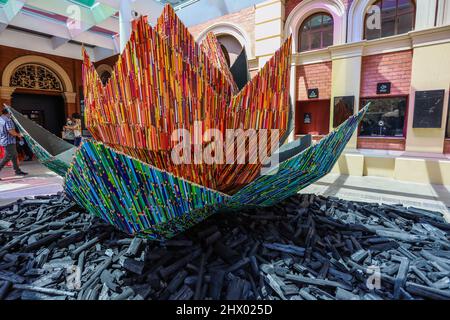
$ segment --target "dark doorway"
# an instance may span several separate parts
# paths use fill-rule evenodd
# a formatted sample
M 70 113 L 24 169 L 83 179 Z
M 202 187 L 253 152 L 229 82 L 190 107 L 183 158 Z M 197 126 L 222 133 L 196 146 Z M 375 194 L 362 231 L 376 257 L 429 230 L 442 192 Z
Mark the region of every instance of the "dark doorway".
M 65 105 L 63 97 L 60 95 L 45 95 L 39 94 L 17 93 L 13 93 L 12 98 L 12 107 L 31 119 L 35 121 L 54 134 L 61 137 L 62 128 L 65 123 Z
M 297 101 L 296 107 L 295 118 L 295 134 L 300 135 L 306 134 L 317 135 L 325 135 L 329 133 L 330 109 L 330 100 L 314 100 L 310 101 Z

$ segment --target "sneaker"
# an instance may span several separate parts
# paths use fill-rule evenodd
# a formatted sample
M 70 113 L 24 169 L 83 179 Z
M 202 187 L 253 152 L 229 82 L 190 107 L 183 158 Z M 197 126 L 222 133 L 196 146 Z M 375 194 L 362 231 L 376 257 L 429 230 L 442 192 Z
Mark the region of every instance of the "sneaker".
M 24 172 L 20 170 L 20 171 L 15 172 L 16 175 L 24 175 L 22 176 L 27 175 L 29 174 L 25 172 Z

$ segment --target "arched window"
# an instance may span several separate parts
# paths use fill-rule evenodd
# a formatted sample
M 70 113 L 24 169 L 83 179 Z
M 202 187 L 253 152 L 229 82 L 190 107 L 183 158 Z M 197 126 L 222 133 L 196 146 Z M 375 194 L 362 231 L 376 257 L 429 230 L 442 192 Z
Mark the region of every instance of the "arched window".
M 305 20 L 302 24 L 299 31 L 299 51 L 305 51 L 318 49 L 327 47 L 333 44 L 333 18 L 329 14 L 323 13 L 318 13 L 312 15 Z
M 55 73 L 46 67 L 41 65 L 35 64 L 24 64 L 26 65 L 19 66 L 13 73 L 10 79 L 10 86 L 13 87 L 42 90 L 59 91 L 63 91 L 63 87 L 60 80 Z
M 373 3 L 366 14 L 365 23 L 365 39 L 370 40 L 406 33 L 414 29 L 415 17 L 415 2 L 411 0 L 378 0 Z M 379 17 L 375 16 L 379 14 L 381 15 Z

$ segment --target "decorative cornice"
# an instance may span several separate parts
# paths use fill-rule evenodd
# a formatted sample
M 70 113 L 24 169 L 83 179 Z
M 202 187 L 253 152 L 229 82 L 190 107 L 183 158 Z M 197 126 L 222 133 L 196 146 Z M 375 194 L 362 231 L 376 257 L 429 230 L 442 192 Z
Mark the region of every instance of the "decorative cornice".
M 297 65 L 317 63 L 337 59 L 348 58 L 358 56 L 367 56 L 379 54 L 403 51 L 425 46 L 441 44 L 450 42 L 450 25 L 445 26 L 435 27 L 430 29 L 414 31 L 404 34 L 388 37 L 372 40 L 364 40 L 357 42 L 331 46 L 327 48 L 323 49 L 293 54 L 293 64 Z
M 426 46 L 439 44 L 446 43 L 450 42 L 450 25 L 442 26 L 424 30 L 412 31 L 408 33 L 412 40 L 412 45 L 414 48 Z

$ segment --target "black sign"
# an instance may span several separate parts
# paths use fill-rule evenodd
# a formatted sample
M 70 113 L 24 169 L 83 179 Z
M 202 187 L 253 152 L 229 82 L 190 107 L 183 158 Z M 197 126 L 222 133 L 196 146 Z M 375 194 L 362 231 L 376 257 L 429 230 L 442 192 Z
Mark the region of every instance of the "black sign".
M 344 96 L 342 97 L 335 97 L 334 100 L 333 123 L 333 127 L 337 127 L 338 126 L 348 119 L 348 118 L 354 114 L 354 103 L 355 97 L 353 96 Z
M 311 116 L 312 118 L 311 114 L 312 113 L 304 113 L 304 124 L 311 124 L 311 119 L 312 121 Z
M 319 98 L 319 90 L 318 88 L 314 88 L 312 89 L 308 89 L 308 99 L 315 99 Z
M 389 94 L 391 91 L 391 82 L 386 82 L 382 83 L 377 83 L 377 94 Z
M 442 121 L 443 107 L 444 98 L 445 90 L 432 90 L 430 91 L 416 91 L 415 96 L 415 101 L 413 123 L 413 128 L 441 128 Z

